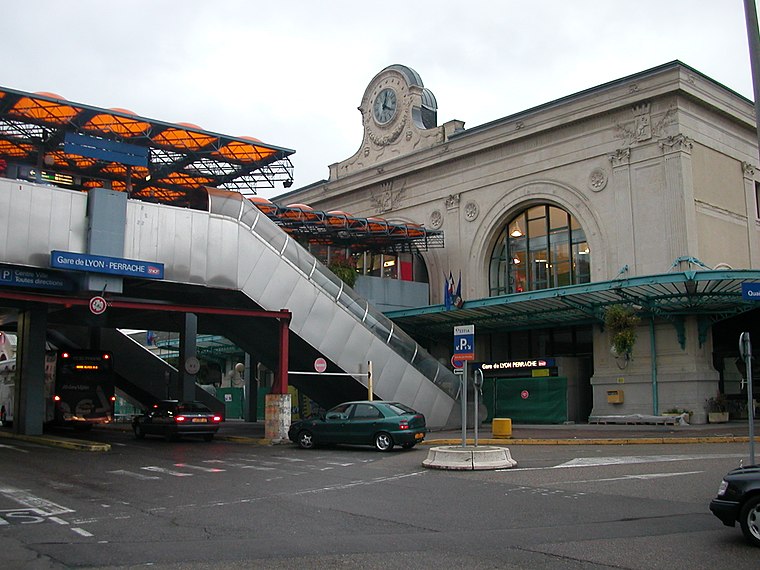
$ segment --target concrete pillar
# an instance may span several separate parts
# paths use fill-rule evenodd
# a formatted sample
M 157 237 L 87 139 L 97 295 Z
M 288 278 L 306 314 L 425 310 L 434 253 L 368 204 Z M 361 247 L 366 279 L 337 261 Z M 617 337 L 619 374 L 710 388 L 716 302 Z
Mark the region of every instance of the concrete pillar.
M 13 431 L 18 434 L 33 435 L 39 435 L 43 433 L 43 424 L 45 420 L 45 356 L 47 317 L 47 309 L 43 306 L 18 311 L 18 331 L 19 335 L 16 358 L 17 365 L 15 391 Z
M 177 398 L 181 400 L 195 400 L 195 393 L 196 375 L 199 369 L 197 355 L 197 315 L 187 312 L 184 316 L 184 326 L 180 333 L 179 360 L 179 385 L 177 388 Z
M 291 396 L 287 394 L 266 394 L 265 421 L 265 438 L 270 440 L 274 443 L 282 442 L 289 440 L 287 435 L 291 420 Z

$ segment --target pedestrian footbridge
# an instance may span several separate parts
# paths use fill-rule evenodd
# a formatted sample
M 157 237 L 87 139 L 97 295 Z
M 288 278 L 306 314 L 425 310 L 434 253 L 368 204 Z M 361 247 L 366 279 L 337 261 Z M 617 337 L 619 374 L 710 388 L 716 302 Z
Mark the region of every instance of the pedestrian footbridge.
M 289 381 L 318 402 L 327 404 L 366 396 L 366 364 L 373 362 L 373 391 L 377 398 L 402 401 L 424 413 L 431 427 L 459 425 L 459 408 L 455 401 L 458 382 L 454 375 L 386 317 L 348 287 L 300 245 L 239 193 L 207 188 L 207 210 L 182 208 L 136 200 L 127 200 L 124 258 L 164 264 L 164 278 L 159 282 L 142 283 L 138 278 L 127 283 L 122 298 L 139 298 L 160 302 L 190 304 L 200 301 L 215 306 L 290 312 L 290 371 L 312 370 L 315 357 L 323 356 L 329 363 L 328 371 L 346 372 L 349 376 L 291 375 Z M 88 194 L 20 180 L 0 179 L 0 263 L 49 270 L 52 251 L 86 252 L 88 228 Z M 199 332 L 220 333 L 270 367 L 277 357 L 272 331 L 258 319 L 234 317 L 222 313 L 207 315 L 199 323 Z M 122 347 L 130 364 L 119 371 L 127 387 L 161 395 L 171 367 L 164 369 L 145 348 L 141 351 L 112 332 L 103 336 L 104 348 Z M 99 320 L 84 312 L 49 313 L 50 327 L 62 331 L 76 325 L 104 326 L 112 330 L 119 328 L 160 328 L 124 311 L 119 322 Z M 76 287 L 70 296 L 92 296 L 92 292 L 77 293 Z

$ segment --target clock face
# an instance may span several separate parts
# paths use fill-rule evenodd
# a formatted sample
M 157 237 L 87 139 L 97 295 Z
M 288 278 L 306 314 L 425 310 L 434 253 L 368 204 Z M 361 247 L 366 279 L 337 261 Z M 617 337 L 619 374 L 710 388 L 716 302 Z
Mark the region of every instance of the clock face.
M 373 109 L 373 115 L 376 122 L 381 125 L 387 124 L 395 117 L 397 109 L 397 96 L 395 91 L 390 88 L 383 88 L 374 100 Z

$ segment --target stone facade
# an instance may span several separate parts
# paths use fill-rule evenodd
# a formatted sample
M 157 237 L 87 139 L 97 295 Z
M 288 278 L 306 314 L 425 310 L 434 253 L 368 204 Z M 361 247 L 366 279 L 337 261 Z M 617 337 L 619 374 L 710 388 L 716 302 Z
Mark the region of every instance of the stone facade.
M 511 217 L 533 204 L 546 203 L 559 206 L 571 214 L 584 229 L 591 253 L 591 282 L 687 270 L 695 259 L 708 268 L 747 269 L 760 267 L 760 237 L 756 198 L 758 151 L 752 103 L 680 62 L 674 62 L 467 130 L 461 120 L 431 125 L 430 108 L 436 101 L 412 69 L 393 65 L 372 78 L 359 107 L 365 131 L 362 143 L 356 155 L 330 166 L 330 180 L 279 197 L 278 203 L 302 202 L 323 210 L 339 209 L 361 216 L 382 216 L 390 220 L 417 223 L 444 231 L 446 248 L 425 253 L 433 303 L 443 303 L 443 275 L 461 270 L 464 300 L 489 297 L 489 261 L 497 237 Z M 642 322 L 632 360 L 622 369 L 609 350 L 609 336 L 597 325 L 593 331 L 593 413 L 652 413 L 651 337 L 657 353 L 660 410 L 676 405 L 693 408 L 697 422 L 701 420 L 704 398 L 715 393 L 718 374 L 711 363 L 711 336 L 700 335 L 696 317 L 689 317 L 680 329 L 666 322 Z M 607 404 L 605 391 L 624 383 L 627 390 L 624 406 Z M 390 110 L 380 94 L 389 87 L 397 92 L 396 109 Z M 394 117 L 381 125 L 374 115 L 376 109 Z M 421 110 L 429 112 L 425 122 L 420 119 Z M 488 354 L 494 358 L 510 355 Z

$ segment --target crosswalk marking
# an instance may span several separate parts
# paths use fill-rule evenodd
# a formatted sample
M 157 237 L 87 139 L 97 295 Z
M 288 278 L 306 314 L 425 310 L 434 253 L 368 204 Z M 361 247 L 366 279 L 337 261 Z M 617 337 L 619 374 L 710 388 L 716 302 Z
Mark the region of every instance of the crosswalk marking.
M 175 471 L 169 469 L 156 466 L 144 466 L 139 469 L 154 472 L 161 473 L 178 477 L 191 477 L 192 475 L 191 473 L 187 473 Z
M 210 473 L 214 473 L 223 472 L 227 470 L 220 468 L 216 468 L 206 467 L 188 464 L 180 463 L 175 463 L 174 466 L 180 468 L 192 469 L 204 472 Z
M 126 470 L 114 470 L 108 472 L 110 473 L 120 475 L 136 478 L 142 480 L 156 480 L 161 478 L 157 476 L 151 476 L 133 472 Z

